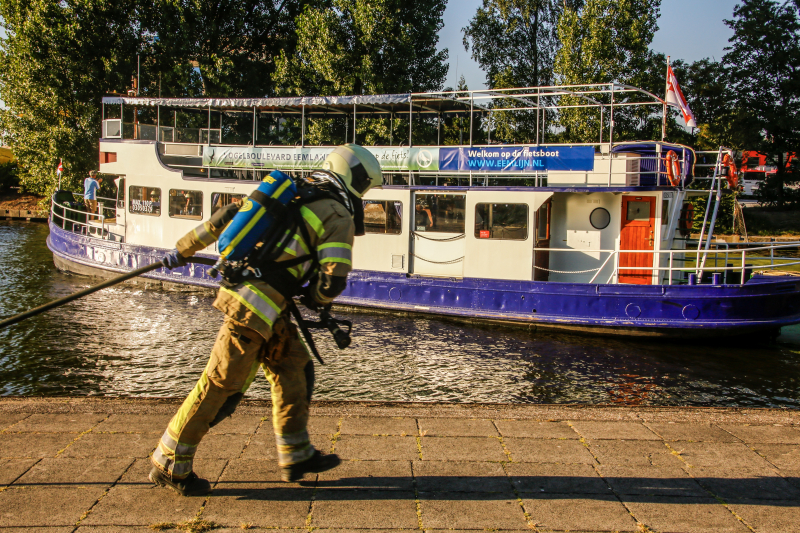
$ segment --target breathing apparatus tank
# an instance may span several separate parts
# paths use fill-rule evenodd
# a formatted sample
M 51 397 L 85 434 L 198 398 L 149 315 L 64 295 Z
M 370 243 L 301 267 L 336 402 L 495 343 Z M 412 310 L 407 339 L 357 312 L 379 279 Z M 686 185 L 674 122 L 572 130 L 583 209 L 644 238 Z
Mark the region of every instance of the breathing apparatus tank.
M 286 214 L 286 206 L 296 197 L 297 189 L 292 179 L 281 171 L 275 170 L 266 177 L 255 191 L 245 200 L 232 220 L 220 236 L 218 242 L 220 253 L 220 258 L 216 265 L 209 270 L 210 275 L 215 276 L 226 261 L 242 261 L 253 251 L 258 243 L 263 241 L 266 233 L 275 222 Z

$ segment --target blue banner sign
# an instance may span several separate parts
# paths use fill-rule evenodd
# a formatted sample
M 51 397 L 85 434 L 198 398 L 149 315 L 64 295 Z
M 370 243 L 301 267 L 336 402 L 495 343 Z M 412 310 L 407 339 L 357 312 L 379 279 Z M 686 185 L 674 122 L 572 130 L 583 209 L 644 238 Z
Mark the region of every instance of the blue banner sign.
M 439 171 L 480 172 L 523 172 L 548 171 L 592 171 L 594 167 L 594 146 L 496 146 L 479 148 L 457 147 L 451 148 L 443 147 L 439 149 Z

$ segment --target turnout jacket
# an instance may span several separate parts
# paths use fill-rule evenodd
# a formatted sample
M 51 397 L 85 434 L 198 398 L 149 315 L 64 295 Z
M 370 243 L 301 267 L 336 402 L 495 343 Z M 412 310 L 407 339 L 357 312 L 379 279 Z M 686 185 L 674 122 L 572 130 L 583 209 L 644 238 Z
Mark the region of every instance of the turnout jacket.
M 322 305 L 328 305 L 345 289 L 347 276 L 352 269 L 352 248 L 354 240 L 355 226 L 351 215 L 346 208 L 335 200 L 324 198 L 301 206 L 300 211 L 311 242 L 305 243 L 299 228 L 277 262 L 285 261 L 308 254 L 315 249 L 319 262 L 317 281 L 310 288 L 311 297 Z M 221 287 L 213 305 L 232 319 L 254 330 L 267 340 L 272 336 L 272 326 L 286 307 L 285 299 L 269 282 L 269 273 L 265 278 L 242 282 L 231 288 Z M 176 245 L 177 250 L 183 257 L 189 257 L 217 241 L 222 232 L 238 211 L 239 205 L 230 204 L 219 210 L 208 220 L 181 238 Z M 302 278 L 314 265 L 310 259 L 304 263 L 285 269 L 296 279 Z

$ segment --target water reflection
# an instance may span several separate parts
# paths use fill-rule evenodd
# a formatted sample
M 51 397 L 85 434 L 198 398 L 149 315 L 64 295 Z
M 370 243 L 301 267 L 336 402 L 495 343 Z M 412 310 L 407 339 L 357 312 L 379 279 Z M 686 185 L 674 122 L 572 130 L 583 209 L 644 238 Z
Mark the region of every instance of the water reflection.
M 328 365 L 318 370 L 317 399 L 338 400 L 447 401 L 468 402 L 603 403 L 633 405 L 800 406 L 798 383 L 800 376 L 800 328 L 791 328 L 783 337 L 794 344 L 753 347 L 695 345 L 536 333 L 521 330 L 468 326 L 436 320 L 402 316 L 336 313 L 355 322 L 354 344 L 346 351 L 338 351 L 329 336 L 316 335 Z M 27 395 L 184 396 L 202 372 L 222 317 L 211 305 L 213 296 L 116 286 L 0 331 L 0 395 Z M 45 245 L 47 226 L 39 223 L 0 222 L 0 316 L 9 316 L 88 286 L 97 280 L 57 272 Z M 269 389 L 265 379 L 259 377 L 250 390 L 249 397 L 268 398 Z

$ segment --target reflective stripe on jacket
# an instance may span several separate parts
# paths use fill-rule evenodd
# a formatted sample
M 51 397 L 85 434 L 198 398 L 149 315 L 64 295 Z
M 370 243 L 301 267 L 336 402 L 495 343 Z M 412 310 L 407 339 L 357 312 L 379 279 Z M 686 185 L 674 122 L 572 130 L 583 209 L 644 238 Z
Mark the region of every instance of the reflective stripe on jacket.
M 289 260 L 316 250 L 320 265 L 318 282 L 311 290 L 312 295 L 320 304 L 328 304 L 344 289 L 346 277 L 352 269 L 352 250 L 355 228 L 351 215 L 340 203 L 330 199 L 321 199 L 302 206 L 300 210 L 308 232 L 310 243 L 304 242 L 301 231 L 297 231 L 277 262 Z M 231 288 L 221 288 L 213 305 L 232 319 L 259 332 L 266 340 L 270 338 L 272 325 L 285 307 L 285 300 L 269 283 L 269 277 L 264 280 L 257 280 L 241 283 Z M 185 257 L 193 255 L 216 241 L 238 210 L 238 206 L 232 204 L 216 212 L 212 217 L 179 240 L 176 246 L 179 253 Z M 287 269 L 295 278 L 301 279 L 314 263 L 310 260 Z

